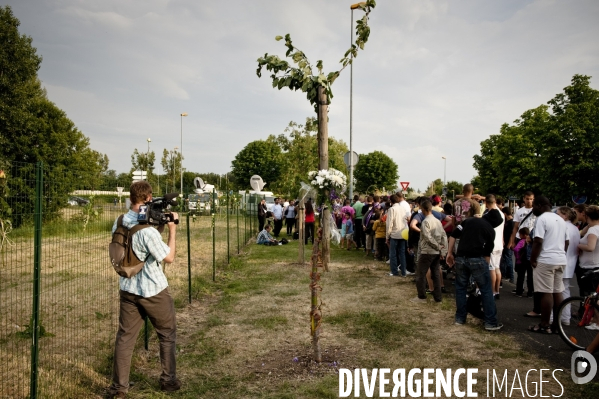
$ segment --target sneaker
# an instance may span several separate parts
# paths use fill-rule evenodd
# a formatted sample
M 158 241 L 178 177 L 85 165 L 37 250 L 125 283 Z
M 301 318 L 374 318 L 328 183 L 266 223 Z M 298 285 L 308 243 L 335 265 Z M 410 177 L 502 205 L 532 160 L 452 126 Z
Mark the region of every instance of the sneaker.
M 385 262 L 388 264 L 390 264 L 390 259 L 389 259 Z
M 515 289 L 511 291 L 512 294 L 516 294 L 517 292 L 517 290 Z
M 426 294 L 431 294 L 432 296 L 433 292 L 431 290 L 427 289 L 425 290 Z
M 503 324 L 499 323 L 498 324 L 492 325 L 485 325 L 485 330 L 490 331 L 495 331 L 500 330 L 503 326 Z
M 499 288 L 503 288 L 503 286 L 501 282 Z
M 593 322 L 586 326 L 585 325 L 585 329 L 592 330 L 594 330 L 599 331 L 599 326 L 598 324 Z
M 160 383 L 161 390 L 167 392 L 171 392 L 178 391 L 181 387 L 181 381 L 178 379 L 174 379 L 174 380 L 163 382 Z
M 416 297 L 409 300 L 414 303 L 427 303 L 427 300 L 426 299 L 422 299 L 418 297 Z
M 458 326 L 462 326 L 465 325 L 465 322 L 462 322 L 456 321 L 455 320 L 454 325 Z
M 398 277 L 401 275 L 397 274 L 389 273 L 388 276 L 394 277 Z
M 406 276 L 410 276 L 415 275 L 415 273 L 407 271 L 406 274 Z

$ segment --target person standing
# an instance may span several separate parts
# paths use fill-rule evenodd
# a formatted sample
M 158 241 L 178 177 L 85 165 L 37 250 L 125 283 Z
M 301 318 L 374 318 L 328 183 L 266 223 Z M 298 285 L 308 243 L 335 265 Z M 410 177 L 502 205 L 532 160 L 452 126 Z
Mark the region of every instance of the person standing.
M 294 202 L 295 201 L 291 200 L 286 208 L 284 212 L 285 214 L 286 232 L 288 236 L 291 236 L 293 231 L 293 227 L 295 223 L 296 210 L 295 207 Z
M 502 209 L 505 219 L 505 225 L 503 231 L 503 248 L 500 265 L 500 269 L 502 276 L 504 280 L 509 280 L 510 283 L 514 283 L 514 273 L 513 254 L 513 250 L 509 247 L 509 243 L 513 229 L 513 217 L 511 211 L 509 207 L 505 207 Z
M 498 214 L 502 217 L 502 222 L 499 226 L 495 227 L 495 237 L 493 249 L 490 259 L 490 269 L 491 283 L 493 290 L 494 297 L 497 301 L 500 298 L 501 273 L 500 268 L 501 258 L 503 249 L 504 214 L 497 208 L 496 202 L 496 198 L 492 193 L 485 196 L 485 206 L 488 212 L 494 209 L 498 210 Z
M 578 246 L 580 241 L 580 237 L 578 229 L 573 223 L 576 221 L 576 215 L 571 208 L 563 206 L 557 209 L 557 215 L 563 218 L 566 223 L 569 241 L 568 249 L 566 253 L 566 257 L 567 261 L 563 276 L 564 290 L 562 293 L 562 300 L 565 300 L 571 296 L 570 293 L 571 281 L 574 276 L 577 262 L 578 262 Z M 562 323 L 569 326 L 571 315 L 571 306 L 566 306 L 562 312 Z
M 442 302 L 442 296 L 441 285 L 442 277 L 440 267 L 440 260 L 446 256 L 448 246 L 446 234 L 440 221 L 432 215 L 432 203 L 428 199 L 421 202 L 421 206 L 422 213 L 425 217 L 421 225 L 421 229 L 418 252 L 419 256 L 416 268 L 416 286 L 418 296 L 410 301 L 418 303 L 421 302 L 426 303 L 426 286 L 427 282 L 426 275 L 429 270 L 433 283 L 433 297 L 436 302 Z
M 308 243 L 308 239 L 310 238 L 313 245 L 314 243 L 314 234 L 315 214 L 311 199 L 309 199 L 305 205 L 305 245 L 309 244 Z
M 553 309 L 553 320 L 557 325 L 557 315 L 562 299 L 562 294 L 564 290 L 563 279 L 563 273 L 567 262 L 566 253 L 569 243 L 569 238 L 565 221 L 559 216 L 551 211 L 551 203 L 545 196 L 539 196 L 534 199 L 532 211 L 536 217 L 530 262 L 533 269 L 533 278 L 535 293 L 539 293 L 541 304 L 541 322 L 536 325 L 529 326 L 528 331 L 539 333 L 551 334 L 553 330 L 549 324 Z
M 402 236 L 402 231 L 407 228 L 407 216 L 404 210 L 399 204 L 399 197 L 394 193 L 391 197 L 392 206 L 387 210 L 386 233 L 386 239 L 389 246 L 390 272 L 389 276 L 399 276 L 399 266 L 401 269 L 401 276 L 404 277 L 407 275 L 405 249 L 406 251 L 406 241 Z M 408 273 L 411 275 L 414 273 Z
M 259 228 L 259 232 L 261 232 L 264 228 L 266 217 L 267 208 L 265 199 L 263 198 L 260 202 L 258 206 L 258 214 Z
M 280 203 L 280 199 L 279 198 L 275 198 L 275 204 L 272 211 L 273 215 L 274 223 L 274 229 L 273 234 L 277 239 L 282 228 L 283 219 L 282 221 L 283 215 L 283 208 Z
M 357 249 L 359 249 L 365 246 L 365 235 L 362 222 L 363 222 L 363 217 L 362 210 L 364 205 L 361 201 L 364 199 L 358 195 L 354 195 L 354 203 L 352 206 L 355 212 L 354 215 L 354 239 Z
M 143 317 L 147 315 L 155 329 L 159 339 L 162 371 L 160 378 L 160 389 L 171 393 L 180 389 L 181 383 L 176 374 L 176 318 L 173 298 L 169 292 L 167 279 L 162 270 L 161 263 L 172 263 L 175 258 L 176 225 L 174 221 L 167 224 L 169 235 L 167 245 L 162 241 L 161 232 L 165 229 L 165 225 L 155 228 L 147 228 L 140 230 L 133 235 L 131 243 L 135 255 L 140 259 L 146 259 L 141 271 L 130 278 L 119 277 L 119 325 L 116 337 L 113 364 L 112 383 L 108 390 L 112 398 L 125 398 L 129 388 L 129 379 L 131 360 L 137 337 L 143 323 Z M 145 181 L 139 181 L 132 184 L 130 188 L 131 209 L 123 216 L 122 224 L 129 229 L 138 224 L 138 218 L 141 206 L 152 199 L 152 187 Z M 173 220 L 178 220 L 178 213 L 172 212 Z M 113 226 L 112 233 L 117 229 L 118 217 Z

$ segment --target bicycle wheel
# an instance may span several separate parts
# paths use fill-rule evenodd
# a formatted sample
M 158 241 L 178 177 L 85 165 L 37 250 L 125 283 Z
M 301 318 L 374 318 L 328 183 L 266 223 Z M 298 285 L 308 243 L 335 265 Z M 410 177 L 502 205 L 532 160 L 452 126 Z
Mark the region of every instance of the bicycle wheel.
M 585 297 L 570 297 L 563 301 L 560 306 L 558 313 L 558 319 L 559 333 L 563 340 L 572 348 L 578 350 L 584 350 L 593 340 L 597 334 L 597 331 L 585 329 L 585 326 L 579 326 L 585 310 L 583 304 L 586 299 Z M 568 309 L 570 312 L 570 319 L 567 320 Z

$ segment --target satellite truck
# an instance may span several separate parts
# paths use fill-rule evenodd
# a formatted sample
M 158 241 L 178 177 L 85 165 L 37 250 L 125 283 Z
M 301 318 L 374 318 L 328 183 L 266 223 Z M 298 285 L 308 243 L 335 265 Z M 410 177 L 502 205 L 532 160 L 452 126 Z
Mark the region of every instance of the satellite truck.
M 188 207 L 190 212 L 202 212 L 204 211 L 209 212 L 212 205 L 212 198 L 214 187 L 214 185 L 209 184 L 205 183 L 199 176 L 194 179 L 195 193 L 193 194 L 188 194 Z M 219 206 L 218 205 L 218 196 L 215 200 L 215 205 Z
M 274 194 L 269 191 L 263 191 L 263 189 L 266 184 L 259 175 L 253 175 L 250 179 L 250 185 L 253 189 L 248 192 L 244 191 L 238 191 L 242 196 L 242 203 L 245 209 L 249 211 L 253 215 L 257 215 L 258 205 L 263 198 L 266 200 L 267 211 L 272 211 L 274 204 Z

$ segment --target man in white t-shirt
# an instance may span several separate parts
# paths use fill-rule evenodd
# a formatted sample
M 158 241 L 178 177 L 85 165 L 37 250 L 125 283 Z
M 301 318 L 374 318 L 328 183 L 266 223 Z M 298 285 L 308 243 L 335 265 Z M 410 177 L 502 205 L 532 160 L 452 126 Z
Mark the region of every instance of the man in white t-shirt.
M 513 229 L 508 248 L 513 249 L 520 238 L 518 231 L 522 228 L 525 227 L 529 228 L 529 231 L 533 229 L 535 224 L 536 218 L 532 212 L 531 214 L 534 198 L 534 193 L 531 191 L 526 191 L 523 198 L 524 202 L 524 207 L 520 207 L 515 213 L 513 220 Z
M 537 218 L 534 230 L 534 237 L 530 262 L 534 270 L 533 277 L 535 293 L 541 293 L 541 322 L 537 325 L 530 326 L 528 331 L 549 334 L 554 330 L 550 324 L 550 320 L 552 309 L 554 314 L 553 321 L 557 324 L 557 314 L 564 290 L 563 279 L 563 273 L 567 262 L 566 253 L 569 244 L 569 240 L 566 223 L 561 217 L 551 211 L 551 203 L 546 197 L 540 196 L 534 199 L 532 211 Z
M 505 216 L 497 207 L 495 194 L 488 194 L 485 198 L 485 205 L 487 212 L 493 209 L 497 209 L 502 218 L 502 221 L 500 225 L 494 228 L 495 232 L 495 237 L 493 250 L 491 253 L 489 265 L 491 280 L 491 284 L 493 291 L 493 295 L 496 300 L 500 299 L 501 272 L 500 269 L 501 257 L 503 250 L 503 232 L 505 224 Z

